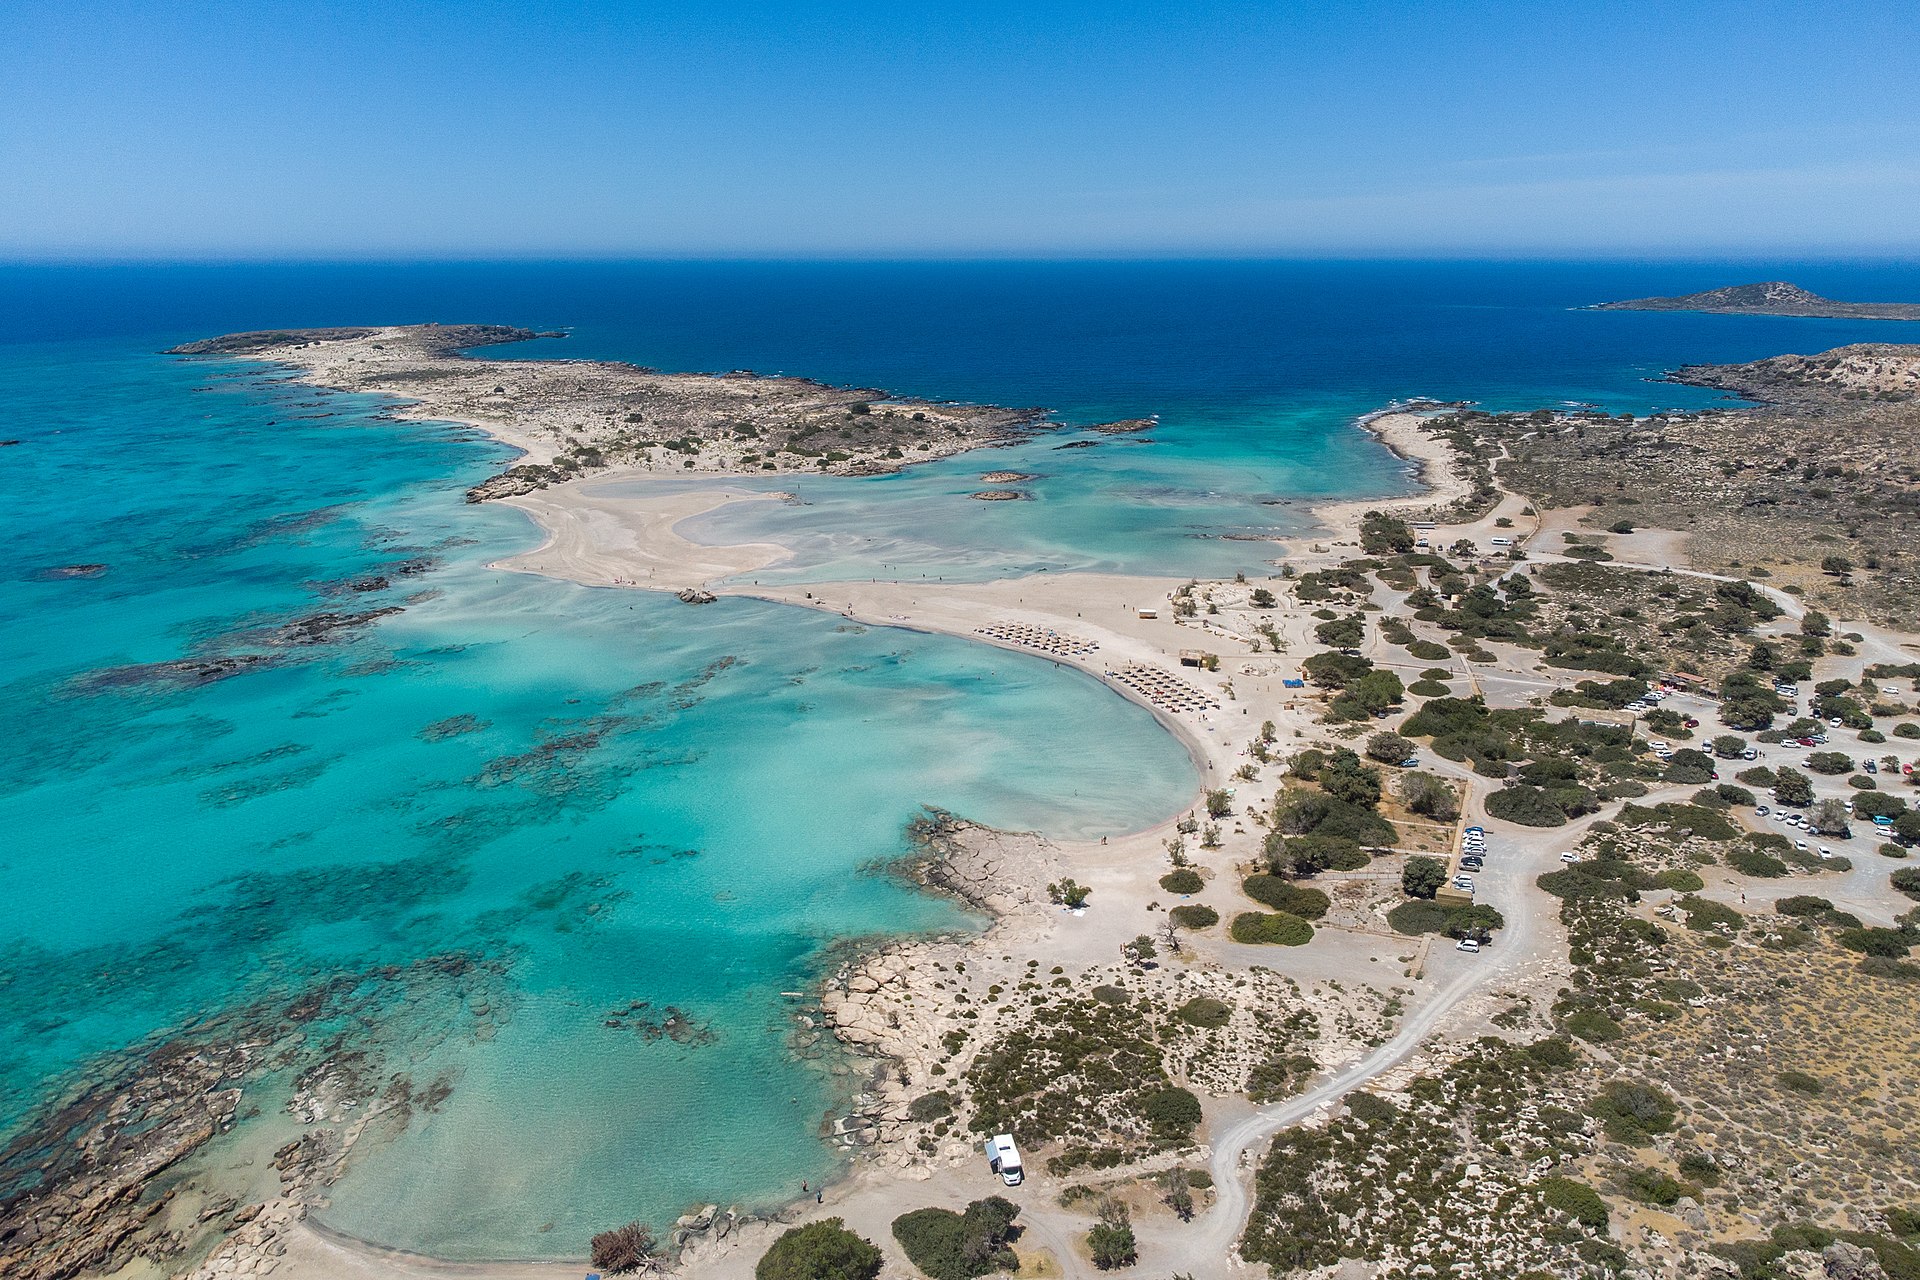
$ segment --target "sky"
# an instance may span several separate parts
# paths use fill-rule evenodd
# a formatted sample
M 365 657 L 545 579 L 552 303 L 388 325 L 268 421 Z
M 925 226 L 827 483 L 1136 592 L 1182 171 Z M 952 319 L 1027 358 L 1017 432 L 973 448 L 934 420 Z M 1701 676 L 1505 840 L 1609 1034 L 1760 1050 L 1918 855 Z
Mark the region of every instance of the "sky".
M 1074 0 L 761 4 L 604 0 L 247 4 L 0 0 L 0 258 L 1200 256 L 1912 256 L 1920 252 L 1920 2 L 1560 2 L 1078 3 Z

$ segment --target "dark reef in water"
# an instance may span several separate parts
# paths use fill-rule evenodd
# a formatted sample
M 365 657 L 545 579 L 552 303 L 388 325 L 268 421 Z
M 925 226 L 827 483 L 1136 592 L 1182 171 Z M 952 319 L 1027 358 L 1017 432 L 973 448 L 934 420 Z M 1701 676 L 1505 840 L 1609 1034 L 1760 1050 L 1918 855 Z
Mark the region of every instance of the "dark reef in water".
M 393 1043 L 428 1041 L 456 1033 L 477 1035 L 498 1004 L 505 965 L 468 952 L 433 955 L 411 964 L 314 976 L 301 987 L 204 1017 L 89 1065 L 57 1101 L 26 1117 L 0 1154 L 0 1273 L 12 1280 L 55 1280 L 117 1270 L 142 1257 L 175 1271 L 224 1246 L 252 1255 L 272 1255 L 277 1234 L 304 1214 L 307 1203 L 342 1171 L 347 1151 L 375 1117 L 386 1134 L 404 1130 L 414 1110 L 434 1111 L 453 1091 L 444 1077 L 417 1088 L 408 1074 L 388 1064 L 376 1036 L 398 1032 Z M 243 1200 L 237 1190 L 219 1186 L 224 1161 L 204 1158 L 253 1111 L 269 1107 L 292 1114 L 302 1133 L 272 1153 L 280 1184 L 273 1198 Z

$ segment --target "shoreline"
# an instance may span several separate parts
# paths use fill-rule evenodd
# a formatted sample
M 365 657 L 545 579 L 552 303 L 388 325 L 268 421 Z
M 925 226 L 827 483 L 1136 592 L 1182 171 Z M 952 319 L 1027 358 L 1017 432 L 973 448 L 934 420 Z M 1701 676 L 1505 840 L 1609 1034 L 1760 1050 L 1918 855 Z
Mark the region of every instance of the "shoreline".
M 1035 575 L 980 583 L 819 583 L 771 586 L 716 582 L 777 564 L 792 552 L 778 543 L 703 545 L 677 532 L 681 522 L 732 502 L 775 500 L 782 495 L 728 487 L 753 473 L 700 471 L 715 487 L 634 497 L 605 496 L 603 486 L 660 477 L 650 468 L 614 468 L 498 499 L 524 512 L 544 536 L 540 546 L 491 563 L 503 571 L 535 573 L 591 586 L 663 591 L 695 589 L 835 612 L 860 623 L 967 639 L 1054 662 L 1090 676 L 1147 711 L 1187 751 L 1197 783 L 1186 803 L 1160 822 L 1100 840 L 1061 840 L 967 825 L 984 842 L 1024 842 L 996 896 L 976 904 L 990 917 L 985 930 L 959 938 L 906 936 L 879 943 L 823 980 L 816 992 L 824 1014 L 830 996 L 911 955 L 943 948 L 978 962 L 988 949 L 1016 935 L 1052 939 L 1066 923 L 1036 897 L 1040 868 L 1062 867 L 1094 880 L 1102 919 L 1151 898 L 1164 855 L 1160 844 L 1212 785 L 1223 785 L 1232 767 L 1234 741 L 1219 741 L 1235 703 L 1226 697 L 1213 717 L 1199 712 L 1195 724 L 1112 678 L 1110 659 L 1172 665 L 1173 654 L 1211 637 L 1207 629 L 1138 615 L 1150 605 L 1165 613 L 1180 579 L 1098 574 Z M 294 1275 L 543 1277 L 579 1267 L 565 1262 L 448 1262 L 330 1233 L 318 1222 L 297 1221 L 284 1237 L 294 1243 L 283 1260 Z M 1446 445 L 1421 431 L 1422 415 L 1390 407 L 1356 422 L 1402 460 L 1415 462 L 1426 494 L 1374 500 L 1344 500 L 1312 508 L 1315 519 L 1352 537 L 1364 511 L 1445 505 L 1462 483 Z M 1102 646 L 1089 657 L 1042 653 L 980 633 L 982 626 L 1005 617 L 1095 633 Z M 882 1188 L 921 1187 L 931 1163 L 889 1167 L 861 1163 L 855 1146 L 845 1169 L 822 1191 L 829 1209 Z M 541 442 L 481 414 L 450 417 L 398 392 L 382 391 L 398 402 L 389 416 L 397 421 L 460 423 L 531 458 L 541 458 Z M 847 1053 L 885 1067 L 907 1061 L 882 1040 L 863 1042 L 851 1022 L 829 1014 L 826 1025 Z M 743 1243 L 737 1234 L 720 1248 L 689 1250 L 682 1273 L 727 1274 Z M 290 369 L 297 379 L 321 386 L 314 369 L 264 356 L 241 356 Z M 1090 965 L 1107 958 L 1107 942 L 1075 944 Z M 805 1201 L 783 1203 L 765 1221 L 781 1226 Z M 1098 623 L 1082 616 L 1097 605 L 1105 611 Z M 995 443 L 987 439 L 951 452 Z
M 1427 490 L 1423 493 L 1372 499 L 1342 499 L 1315 505 L 1309 511 L 1332 539 L 1344 541 L 1355 538 L 1360 521 L 1368 511 L 1403 514 L 1445 509 L 1471 494 L 1471 487 L 1449 443 L 1425 431 L 1425 425 L 1440 410 L 1389 407 L 1362 416 L 1353 424 L 1366 432 L 1403 463 L 1409 464 L 1414 482 Z

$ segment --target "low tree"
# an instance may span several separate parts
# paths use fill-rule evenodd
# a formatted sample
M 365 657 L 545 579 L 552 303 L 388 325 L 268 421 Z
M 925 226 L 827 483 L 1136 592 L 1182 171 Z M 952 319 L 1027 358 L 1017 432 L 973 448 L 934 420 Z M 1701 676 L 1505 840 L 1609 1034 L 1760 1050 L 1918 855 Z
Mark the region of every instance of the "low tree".
M 1401 774 L 1399 790 L 1402 801 L 1413 812 L 1440 822 L 1450 822 L 1459 815 L 1458 797 L 1451 785 L 1435 775 L 1417 772 Z
M 1849 815 L 1844 803 L 1837 799 L 1829 798 L 1818 802 L 1809 813 L 1809 825 L 1815 830 L 1823 834 L 1838 835 L 1849 831 Z
M 1085 905 L 1091 891 L 1090 887 L 1080 885 L 1071 878 L 1064 878 L 1059 883 L 1048 883 L 1047 890 L 1051 902 L 1073 909 L 1077 909 Z
M 1779 803 L 1791 807 L 1804 807 L 1813 804 L 1814 795 L 1811 782 L 1807 775 L 1789 767 L 1783 766 L 1774 771 L 1774 792 Z
M 1413 855 L 1408 857 L 1403 868 L 1402 887 L 1407 896 L 1414 898 L 1431 899 L 1448 880 L 1446 863 L 1437 858 L 1423 855 Z
M 1381 776 L 1377 770 L 1363 764 L 1355 753 L 1349 750 L 1336 751 L 1319 772 L 1318 780 L 1323 791 L 1334 798 L 1351 804 L 1370 809 L 1377 805 L 1382 793 Z
M 1145 968 L 1151 966 L 1157 955 L 1157 949 L 1154 941 L 1150 936 L 1142 934 L 1122 946 L 1122 955 L 1126 963 L 1136 968 Z
M 1186 1169 L 1177 1167 L 1166 1173 L 1163 1181 L 1164 1191 L 1162 1199 L 1171 1211 L 1183 1222 L 1191 1221 L 1194 1215 L 1195 1206 Z
M 962 1214 L 942 1208 L 925 1208 L 896 1217 L 890 1230 L 912 1263 L 933 1280 L 968 1280 L 995 1272 L 1013 1272 L 1020 1262 L 1009 1246 L 1019 1207 L 1002 1197 L 994 1196 L 971 1202 Z
M 1276 606 L 1277 601 L 1272 591 L 1263 587 L 1253 589 L 1251 596 L 1251 603 L 1254 607 L 1262 609 L 1270 609 Z
M 842 1218 L 834 1217 L 810 1223 L 787 1231 L 779 1237 L 760 1260 L 755 1269 L 756 1280 L 875 1280 L 881 1270 L 883 1257 L 879 1249 L 866 1239 L 846 1229 Z
M 1368 737 L 1365 748 L 1366 754 L 1369 758 L 1384 764 L 1397 765 L 1411 757 L 1415 749 L 1414 744 L 1408 739 L 1390 732 L 1381 732 Z
M 1210 817 L 1218 819 L 1228 816 L 1232 811 L 1232 798 L 1225 789 L 1213 789 L 1206 792 L 1205 801 L 1206 809 Z
M 1339 650 L 1350 650 L 1358 648 L 1365 640 L 1365 621 L 1358 613 L 1321 623 L 1316 627 L 1315 638 L 1318 643 Z
M 1096 1267 L 1106 1270 L 1132 1266 L 1137 1259 L 1137 1247 L 1128 1209 L 1124 1202 L 1108 1196 L 1102 1198 L 1099 1208 L 1099 1221 L 1089 1233 L 1088 1240 L 1090 1255 Z
M 635 1221 L 609 1231 L 595 1234 L 590 1241 L 590 1257 L 595 1268 L 609 1274 L 619 1275 L 654 1270 L 660 1266 L 657 1242 L 652 1230 L 647 1224 Z
M 1741 757 L 1747 747 L 1747 740 L 1736 735 L 1724 734 L 1713 738 L 1709 744 L 1715 756 L 1724 759 L 1733 759 Z

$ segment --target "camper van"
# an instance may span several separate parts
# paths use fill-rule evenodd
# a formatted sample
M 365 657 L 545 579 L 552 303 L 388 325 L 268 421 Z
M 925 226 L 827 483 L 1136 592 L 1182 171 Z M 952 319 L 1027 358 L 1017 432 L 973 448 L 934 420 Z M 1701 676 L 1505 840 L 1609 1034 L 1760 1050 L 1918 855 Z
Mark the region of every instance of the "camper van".
M 1009 1187 L 1021 1185 L 1024 1177 L 1020 1154 L 1011 1135 L 1003 1134 L 992 1137 L 983 1145 L 992 1170 L 999 1175 L 1003 1183 Z

